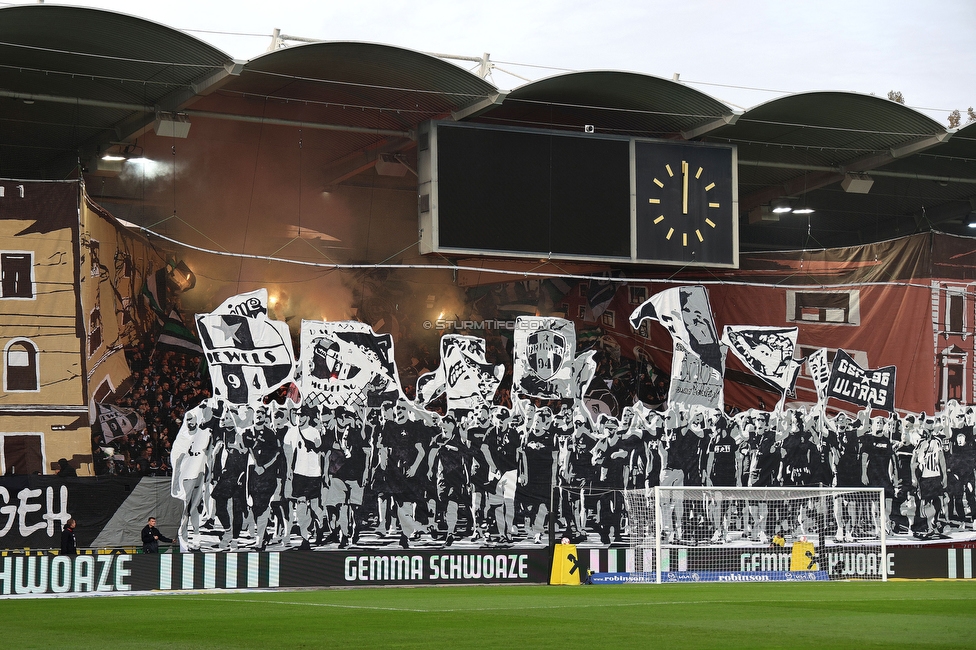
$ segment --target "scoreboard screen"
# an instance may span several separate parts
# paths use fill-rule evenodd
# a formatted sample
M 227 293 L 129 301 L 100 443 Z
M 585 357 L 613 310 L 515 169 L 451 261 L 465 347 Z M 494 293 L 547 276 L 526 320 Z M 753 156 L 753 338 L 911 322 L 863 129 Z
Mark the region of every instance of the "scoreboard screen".
M 504 128 L 449 122 L 432 122 L 422 125 L 418 138 L 419 207 L 421 252 L 578 260 L 737 266 L 737 221 L 731 218 L 735 208 L 734 148 L 669 141 L 660 141 L 583 133 Z

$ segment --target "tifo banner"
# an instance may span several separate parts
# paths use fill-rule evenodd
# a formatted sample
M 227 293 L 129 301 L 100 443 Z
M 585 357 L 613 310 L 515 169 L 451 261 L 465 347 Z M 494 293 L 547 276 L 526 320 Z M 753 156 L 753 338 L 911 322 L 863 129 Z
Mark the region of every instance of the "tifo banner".
M 757 375 L 777 385 L 784 391 L 792 390 L 801 366 L 793 357 L 798 333 L 798 327 L 761 327 L 734 325 L 726 325 L 724 331 L 722 341 L 743 363 Z
M 141 531 L 149 516 L 156 516 L 160 530 L 174 538 L 182 510 L 180 502 L 170 497 L 170 477 L 134 477 L 60 478 L 52 476 L 0 477 L 0 548 L 60 548 L 61 531 L 68 519 L 73 518 L 78 522 L 75 531 L 78 548 L 141 546 Z
M 627 292 L 631 302 L 643 301 L 628 320 L 637 328 L 647 319 L 658 321 L 672 337 L 673 366 L 668 388 L 654 384 L 658 405 L 668 395 L 667 409 L 655 410 L 622 396 L 650 378 L 616 373 L 613 366 L 622 349 L 610 336 L 587 337 L 589 348 L 578 354 L 575 327 L 565 318 L 521 316 L 513 324 L 511 390 L 499 390 L 505 343 L 480 337 L 448 334 L 440 339 L 441 362 L 434 372 L 420 375 L 415 394 L 399 383 L 392 334 L 379 334 L 363 322 L 303 321 L 301 333 L 301 369 L 289 397 L 266 394 L 273 385 L 262 366 L 215 371 L 217 381 L 251 371 L 256 383 L 225 381 L 214 397 L 189 408 L 172 448 L 172 495 L 184 502 L 176 536 L 185 551 L 379 548 L 422 549 L 493 545 L 527 548 L 546 545 L 552 529 L 578 546 L 624 540 L 631 513 L 612 496 L 602 493 L 596 506 L 584 495 L 595 489 L 643 489 L 679 479 L 684 486 L 735 485 L 742 466 L 752 487 L 859 485 L 862 477 L 856 441 L 870 428 L 865 421 L 805 407 L 724 412 L 725 352 L 703 286 L 681 286 L 646 297 L 642 291 Z M 289 338 L 268 319 L 265 292 L 235 296 L 201 320 L 211 368 L 240 366 L 255 356 L 264 330 L 279 337 L 267 345 L 283 351 Z M 904 493 L 892 507 L 890 538 L 967 541 L 975 535 L 965 524 L 967 501 L 949 493 L 949 470 L 964 462 L 966 454 L 949 448 L 946 463 L 933 465 L 942 494 Z M 797 328 L 730 325 L 722 331 L 733 350 L 755 374 L 788 390 L 796 374 Z M 784 521 L 749 509 L 734 519 L 737 530 L 727 530 L 731 518 L 689 501 L 673 511 L 667 525 L 699 544 L 748 532 L 761 545 L 778 532 L 800 535 L 807 524 L 796 516 Z M 841 352 L 830 385 L 856 401 L 862 389 L 875 405 L 892 408 L 894 372 L 862 370 Z M 882 444 L 879 453 L 867 459 L 865 486 L 881 488 L 911 476 L 914 454 Z M 865 531 L 843 508 L 826 521 L 825 534 L 845 540 Z M 920 437 L 948 422 L 906 417 L 904 426 Z M 819 351 L 810 362 L 822 375 L 826 352 Z M 410 368 L 431 367 L 422 352 Z M 822 459 L 836 456 L 855 461 L 829 464 Z M 828 448 L 812 450 L 810 440 L 823 440 Z M 648 324 L 635 340 L 654 336 Z M 604 313 L 606 324 L 620 311 Z M 274 377 L 287 380 L 286 366 Z
M 235 295 L 227 299 L 212 312 L 214 314 L 237 315 L 248 317 L 257 317 L 261 315 L 268 316 L 268 291 L 264 288 L 256 290 Z
M 268 294 L 266 288 L 229 297 L 210 314 L 196 316 L 197 325 L 212 381 L 215 396 L 236 404 L 245 404 L 259 400 L 265 395 L 291 381 L 294 369 L 294 357 L 289 330 L 285 323 L 268 319 Z
M 874 370 L 861 368 L 847 352 L 838 349 L 832 365 L 827 393 L 827 397 L 833 397 L 862 406 L 894 412 L 894 403 L 896 369 L 894 365 Z
M 261 314 L 249 316 L 218 314 L 196 316 L 197 323 L 209 368 L 215 396 L 236 404 L 245 404 L 255 401 L 291 380 L 294 367 L 294 358 L 288 326 L 282 322 L 273 321 Z
M 826 349 L 820 348 L 810 355 L 806 361 L 809 373 L 813 380 L 818 399 L 818 403 L 822 404 L 826 402 L 827 396 L 827 391 L 830 379 L 831 365 L 828 361 Z
M 573 393 L 572 396 L 577 402 L 583 402 L 583 398 L 586 393 L 589 386 L 596 373 L 597 365 L 595 359 L 596 351 L 590 350 L 578 356 L 574 363 Z
M 672 375 L 668 403 L 687 406 L 698 405 L 721 409 L 723 405 L 725 347 L 719 339 L 710 308 L 705 288 L 701 286 L 673 288 L 657 293 L 633 311 L 629 319 L 633 328 L 637 330 L 645 319 L 656 320 L 670 332 L 673 342 Z
M 675 340 L 673 344 L 673 358 L 671 384 L 669 392 L 669 403 L 687 407 L 699 405 L 711 408 L 723 408 L 723 391 L 722 370 L 717 370 L 708 364 L 683 341 Z M 723 371 L 725 349 L 720 350 Z
M 519 316 L 516 320 L 514 340 L 513 388 L 522 394 L 543 399 L 555 399 L 572 398 L 574 391 L 573 383 L 576 346 L 575 325 L 563 318 Z
M 416 391 L 419 403 L 428 403 L 442 393 L 446 393 L 448 409 L 473 409 L 490 403 L 501 381 L 504 371 L 504 365 L 490 365 L 485 358 L 485 340 L 479 337 L 449 334 L 442 337 L 440 343 L 440 364 L 434 372 L 421 375 L 417 380 Z
M 342 406 L 360 408 L 367 407 L 370 396 L 392 393 L 398 396 L 401 392 L 393 352 L 393 342 L 390 334 L 377 335 L 368 324 L 351 321 L 331 322 L 302 320 L 301 337 L 301 365 L 300 392 L 305 402 L 312 405 L 325 405 L 331 408 Z

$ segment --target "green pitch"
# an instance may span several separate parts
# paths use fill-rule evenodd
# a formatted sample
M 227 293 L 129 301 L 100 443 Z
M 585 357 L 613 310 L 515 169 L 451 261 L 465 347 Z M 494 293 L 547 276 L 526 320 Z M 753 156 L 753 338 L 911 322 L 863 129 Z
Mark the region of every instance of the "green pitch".
M 492 586 L 182 594 L 142 596 L 0 600 L 0 637 L 4 648 L 229 648 L 418 648 L 691 648 L 963 648 L 976 648 L 976 582 L 927 582 L 625 585 L 565 587 L 496 587 Z

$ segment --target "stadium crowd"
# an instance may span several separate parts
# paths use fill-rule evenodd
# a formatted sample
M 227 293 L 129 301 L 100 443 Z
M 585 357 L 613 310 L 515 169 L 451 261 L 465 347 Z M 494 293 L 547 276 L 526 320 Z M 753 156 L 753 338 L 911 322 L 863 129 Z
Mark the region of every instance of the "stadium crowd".
M 106 442 L 103 432 L 99 430 L 93 431 L 93 448 L 97 461 L 95 474 L 157 476 L 163 476 L 172 474 L 170 452 L 186 411 L 210 396 L 209 381 L 201 371 L 200 357 L 169 351 L 159 351 L 141 342 L 124 350 L 132 373 L 130 387 L 127 393 L 116 401 L 116 406 L 138 412 L 146 426 L 140 431 L 132 431 Z M 113 452 L 109 455 L 103 452 L 106 447 Z

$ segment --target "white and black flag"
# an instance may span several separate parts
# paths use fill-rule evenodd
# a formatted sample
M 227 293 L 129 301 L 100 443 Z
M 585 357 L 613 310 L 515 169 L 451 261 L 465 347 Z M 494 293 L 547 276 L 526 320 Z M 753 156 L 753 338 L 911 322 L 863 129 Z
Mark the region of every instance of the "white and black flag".
M 215 314 L 220 314 L 237 315 L 251 317 L 257 317 L 261 315 L 268 316 L 268 292 L 266 288 L 256 290 L 235 295 L 227 299 L 219 306 L 210 313 Z
M 848 353 L 843 350 L 838 350 L 833 361 L 827 393 L 827 397 L 833 397 L 865 407 L 893 412 L 895 387 L 896 367 L 892 365 L 877 369 L 865 369 L 860 367 Z
M 393 353 L 393 340 L 391 334 L 376 334 L 368 324 L 352 321 L 331 322 L 302 320 L 301 337 L 301 375 L 299 387 L 303 402 L 316 406 L 324 404 L 330 408 L 355 406 L 361 408 L 367 405 L 371 396 L 389 394 L 402 395 Z
M 146 424 L 142 416 L 135 409 L 119 407 L 114 405 L 95 403 L 97 418 L 105 444 L 111 443 L 116 438 L 121 437 L 133 431 L 137 432 L 142 431 L 146 428 Z
M 562 399 L 574 397 L 574 365 L 576 346 L 576 338 L 574 324 L 566 319 L 550 317 L 519 316 L 516 321 L 516 328 L 514 335 L 513 389 L 523 394 L 543 399 Z
M 732 353 L 758 376 L 777 385 L 783 392 L 791 392 L 794 387 L 802 362 L 793 358 L 798 332 L 798 327 L 775 327 L 732 325 L 725 326 L 722 342 L 731 349 Z
M 491 402 L 504 374 L 504 365 L 492 365 L 485 359 L 485 340 L 478 337 L 452 334 L 442 336 L 440 343 L 440 364 L 435 371 L 421 375 L 416 382 L 417 402 L 424 405 L 443 393 L 446 393 L 448 409 L 473 409 Z
M 251 404 L 291 381 L 294 369 L 294 357 L 289 330 L 285 323 L 269 319 L 267 315 L 267 291 L 262 290 L 232 297 L 211 313 L 196 316 L 197 327 L 209 368 L 215 396 L 236 404 Z
M 808 371 L 812 378 L 817 392 L 818 402 L 822 404 L 826 402 L 827 396 L 827 389 L 830 381 L 831 365 L 827 357 L 827 350 L 824 348 L 820 348 L 808 356 L 806 360 Z
M 708 301 L 707 292 L 703 286 L 683 286 L 665 290 L 654 295 L 638 307 L 630 316 L 630 324 L 637 330 L 645 319 L 657 320 L 671 333 L 673 342 L 672 373 L 669 395 L 669 403 L 722 408 L 724 401 L 724 365 L 726 348 L 719 339 Z

